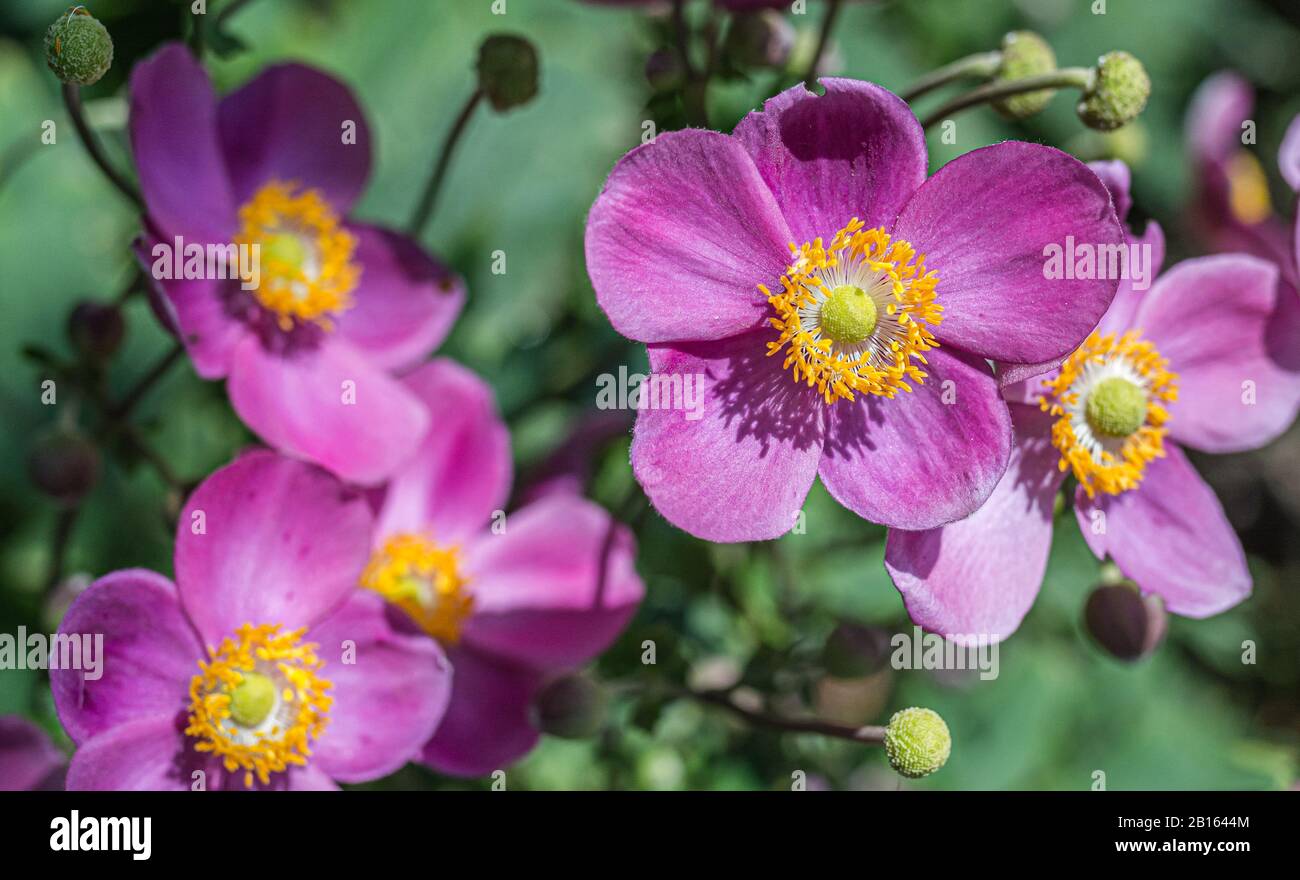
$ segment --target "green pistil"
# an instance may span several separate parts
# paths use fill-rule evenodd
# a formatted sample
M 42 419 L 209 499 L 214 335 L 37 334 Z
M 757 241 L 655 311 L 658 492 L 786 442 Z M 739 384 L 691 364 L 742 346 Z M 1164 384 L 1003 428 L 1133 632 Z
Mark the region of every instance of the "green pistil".
M 308 256 L 307 248 L 299 236 L 287 233 L 280 233 L 269 237 L 261 243 L 262 256 L 265 261 L 287 265 L 295 270 L 301 269 Z
M 1144 390 L 1129 380 L 1121 378 L 1111 378 L 1103 381 L 1089 394 L 1085 406 L 1085 417 L 1088 424 L 1095 433 L 1110 438 L 1128 437 L 1139 429 L 1145 421 L 1147 410 L 1147 397 Z
M 878 317 L 877 307 L 872 297 L 859 287 L 851 285 L 842 285 L 833 289 L 821 309 L 819 323 L 821 331 L 834 342 L 846 345 L 858 344 L 868 339 L 876 328 Z
M 276 698 L 276 687 L 270 678 L 262 674 L 253 672 L 243 672 L 241 682 L 229 691 L 231 719 L 244 728 L 256 728 L 265 720 L 274 707 Z

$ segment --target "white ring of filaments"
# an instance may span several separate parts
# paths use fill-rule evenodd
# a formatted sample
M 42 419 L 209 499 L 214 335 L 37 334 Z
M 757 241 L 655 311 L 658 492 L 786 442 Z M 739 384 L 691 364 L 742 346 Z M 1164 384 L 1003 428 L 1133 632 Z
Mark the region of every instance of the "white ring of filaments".
M 1073 402 L 1060 401 L 1060 405 L 1067 415 L 1078 446 L 1086 450 L 1096 463 L 1103 465 L 1107 463 L 1102 457 L 1103 452 L 1108 453 L 1113 461 L 1123 461 L 1122 449 L 1131 435 L 1120 437 L 1113 437 L 1096 434 L 1087 419 L 1086 413 L 1089 396 L 1101 383 L 1111 379 L 1121 379 L 1138 387 L 1143 392 L 1144 408 L 1150 398 L 1150 380 L 1122 357 L 1112 357 L 1101 362 L 1091 361 L 1082 366 L 1078 377 L 1070 387 L 1070 391 L 1074 398 Z
M 858 258 L 847 262 L 842 256 L 834 265 L 819 270 L 814 277 L 821 281 L 821 285 L 811 285 L 807 288 L 814 300 L 797 309 L 802 330 L 820 340 L 824 338 L 831 342 L 831 353 L 842 360 L 855 362 L 862 354 L 870 353 L 869 363 L 874 367 L 891 362 L 895 351 L 906 337 L 898 319 L 902 312 L 894 295 L 894 282 L 886 273 L 873 269 Z M 832 292 L 843 285 L 861 289 L 874 303 L 876 311 L 875 327 L 867 338 L 857 343 L 842 343 L 831 338 L 823 332 L 821 325 L 822 308 Z

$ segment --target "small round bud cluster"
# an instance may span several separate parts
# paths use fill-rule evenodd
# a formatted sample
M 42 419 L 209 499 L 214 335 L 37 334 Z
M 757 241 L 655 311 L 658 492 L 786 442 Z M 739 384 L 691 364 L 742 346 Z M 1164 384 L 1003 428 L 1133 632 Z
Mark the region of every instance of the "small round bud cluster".
M 98 481 L 101 465 L 100 453 L 91 440 L 75 429 L 55 428 L 38 439 L 28 458 L 28 473 L 34 484 L 53 499 L 67 506 L 73 506 L 80 502 Z
M 125 326 L 120 308 L 91 300 L 85 300 L 77 304 L 69 315 L 67 330 L 69 337 L 77 351 L 92 362 L 103 363 L 110 359 L 119 348 L 125 333 Z
M 113 58 L 113 42 L 106 28 L 83 5 L 68 8 L 47 30 L 45 38 L 45 53 L 48 66 L 63 83 L 86 86 L 99 81 L 111 66 Z
M 1113 51 L 1101 57 L 1094 72 L 1094 84 L 1085 93 L 1077 107 L 1077 114 L 1086 126 L 1103 131 L 1110 131 L 1120 128 L 1138 116 L 1145 108 L 1151 89 L 1150 79 L 1141 62 L 1129 53 L 1121 51 Z
M 930 775 L 944 766 L 951 752 L 951 736 L 947 725 L 938 713 L 926 708 L 911 707 L 895 713 L 891 718 L 886 728 L 884 742 L 889 761 L 894 770 L 904 777 L 915 779 Z
M 865 626 L 853 623 L 839 623 L 828 638 L 822 652 L 822 663 L 828 673 L 839 678 L 863 678 L 876 672 L 884 666 L 890 652 L 890 634 L 882 628 Z
M 684 85 L 686 80 L 686 70 L 678 52 L 669 48 L 661 48 L 651 53 L 646 60 L 645 71 L 646 80 L 654 91 L 664 93 L 676 91 Z
M 1005 34 L 1001 44 L 1001 62 L 994 78 L 994 82 L 1006 82 L 1051 73 L 1057 69 L 1056 57 L 1050 44 L 1036 33 L 1029 31 L 1016 31 Z M 1055 90 L 1045 89 L 1011 96 L 993 102 L 993 107 L 1007 119 L 1025 119 L 1042 111 L 1054 96 Z
M 535 97 L 538 91 L 539 63 L 537 52 L 531 42 L 519 36 L 498 34 L 490 36 L 481 44 L 477 67 L 479 87 L 497 112 L 502 112 L 527 103 Z
M 534 714 L 537 727 L 545 733 L 564 738 L 586 738 L 598 733 L 605 719 L 607 699 L 604 689 L 588 676 L 576 674 L 562 677 L 545 686 L 534 701 Z
M 792 24 L 781 14 L 773 10 L 762 10 L 753 12 L 737 14 L 733 19 L 725 44 L 725 52 L 732 63 L 741 68 L 783 68 L 789 60 L 796 41 L 796 31 Z
M 1137 588 L 1129 582 L 1098 586 L 1088 598 L 1084 612 L 1085 627 L 1098 646 L 1112 656 L 1123 661 L 1134 662 L 1149 656 L 1162 642 L 1167 630 L 1167 615 L 1158 596 L 1141 596 Z

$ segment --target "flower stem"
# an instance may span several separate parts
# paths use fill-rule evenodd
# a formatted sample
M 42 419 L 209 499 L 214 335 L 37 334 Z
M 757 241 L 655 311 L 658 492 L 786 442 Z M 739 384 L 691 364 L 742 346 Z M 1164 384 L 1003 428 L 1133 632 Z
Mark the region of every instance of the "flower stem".
M 818 39 L 818 43 L 809 65 L 808 71 L 804 78 L 805 84 L 810 87 L 814 84 L 822 58 L 829 44 L 831 35 L 844 0 L 830 0 L 824 17 Z
M 685 695 L 704 703 L 720 707 L 753 725 L 789 733 L 813 733 L 865 744 L 879 745 L 884 742 L 885 728 L 881 726 L 850 727 L 814 718 L 800 719 L 782 717 L 747 708 L 735 703 L 727 693 L 722 691 L 701 691 L 687 690 Z
M 1065 68 L 1048 73 L 1016 80 L 986 84 L 951 100 L 923 119 L 922 126 L 927 128 L 961 111 L 980 104 L 1019 94 L 1047 89 L 1076 88 L 1086 91 L 1092 86 L 1095 74 L 1091 68 Z
M 476 88 L 463 107 L 444 141 L 435 167 L 416 207 L 407 225 L 407 231 L 411 236 L 419 238 L 431 215 L 444 180 L 454 150 L 475 110 L 482 101 L 484 94 L 481 89 Z
M 52 539 L 49 566 L 45 584 L 46 595 L 53 591 L 63 577 L 66 567 L 65 563 L 68 545 L 80 511 L 80 505 L 58 510 Z
M 63 84 L 62 94 L 65 105 L 80 139 L 90 156 L 108 180 L 130 201 L 139 208 L 144 207 L 140 196 L 134 185 L 124 177 L 109 162 L 98 140 L 85 121 L 79 87 L 73 84 Z
M 169 370 L 181 357 L 185 350 L 182 344 L 177 342 L 168 353 L 161 358 L 128 392 L 119 403 L 110 406 L 105 413 L 111 422 L 121 422 L 148 392 Z
M 1001 52 L 991 51 L 970 55 L 947 64 L 919 78 L 910 86 L 898 94 L 904 101 L 911 102 L 935 89 L 957 80 L 965 78 L 979 78 L 986 79 L 995 75 L 1002 59 Z

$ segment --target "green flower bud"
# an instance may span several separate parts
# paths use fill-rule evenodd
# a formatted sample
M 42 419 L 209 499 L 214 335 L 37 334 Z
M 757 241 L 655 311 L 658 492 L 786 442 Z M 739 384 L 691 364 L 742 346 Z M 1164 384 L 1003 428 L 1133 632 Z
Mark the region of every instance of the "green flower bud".
M 113 42 L 106 28 L 83 6 L 72 6 L 47 29 L 45 40 L 45 53 L 48 66 L 63 83 L 83 86 L 94 84 L 109 70 L 113 59 Z
M 1050 73 L 1056 69 L 1056 58 L 1052 47 L 1039 35 L 1031 31 L 1015 31 L 1005 34 L 1001 44 L 1002 61 L 993 81 L 1000 83 Z M 1003 98 L 993 102 L 993 107 L 1007 119 L 1023 119 L 1035 115 L 1045 108 L 1055 93 L 1051 88 Z
M 98 481 L 101 465 L 101 456 L 95 445 L 81 433 L 73 429 L 56 428 L 38 438 L 28 458 L 28 473 L 33 483 L 42 491 L 64 505 L 73 506 L 80 502 Z
M 951 749 L 951 735 L 945 722 L 935 711 L 925 708 L 911 707 L 895 713 L 886 727 L 884 741 L 887 755 L 893 769 L 906 778 L 920 778 L 931 774 L 943 767 L 949 757 Z
M 1148 657 L 1161 643 L 1167 630 L 1167 615 L 1158 596 L 1143 597 L 1131 582 L 1099 586 L 1093 590 L 1087 601 L 1084 612 L 1084 626 L 1100 648 L 1117 659 L 1132 662 Z
M 527 103 L 535 97 L 538 91 L 539 62 L 537 53 L 531 42 L 521 37 L 510 35 L 492 35 L 487 38 L 480 47 L 478 66 L 479 87 L 497 112 L 502 112 Z
M 604 689 L 589 677 L 582 675 L 569 675 L 552 682 L 541 690 L 534 702 L 535 721 L 538 728 L 546 733 L 563 738 L 586 738 L 598 733 L 605 719 L 607 699 Z
M 116 353 L 124 337 L 125 327 L 121 311 L 117 306 L 88 300 L 77 304 L 69 315 L 67 331 L 74 346 L 85 358 L 98 363 L 106 362 Z
M 787 63 L 794 48 L 796 37 L 795 29 L 783 15 L 773 10 L 762 10 L 754 12 L 737 14 L 733 19 L 727 37 L 724 49 L 729 59 L 740 68 L 781 68 Z
M 1092 87 L 1086 91 L 1076 110 L 1080 118 L 1088 127 L 1103 131 L 1110 131 L 1121 127 L 1137 117 L 1145 108 L 1151 89 L 1150 79 L 1141 62 L 1127 52 L 1113 51 L 1101 57 L 1098 62 Z
M 872 627 L 851 623 L 839 623 L 828 638 L 822 652 L 822 664 L 831 675 L 841 678 L 860 678 L 868 676 L 882 668 L 890 654 L 890 637 L 888 632 L 879 627 Z

